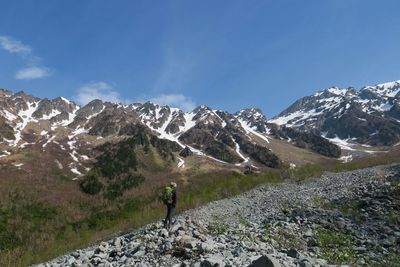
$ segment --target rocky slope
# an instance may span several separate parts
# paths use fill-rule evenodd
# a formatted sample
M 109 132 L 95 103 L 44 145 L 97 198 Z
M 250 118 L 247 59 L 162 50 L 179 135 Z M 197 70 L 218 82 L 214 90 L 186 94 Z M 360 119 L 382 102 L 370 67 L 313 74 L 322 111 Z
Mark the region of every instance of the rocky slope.
M 400 210 L 400 164 L 388 166 L 376 167 L 343 173 L 326 173 L 321 177 L 301 182 L 290 182 L 274 186 L 270 185 L 260 186 L 240 196 L 211 203 L 198 209 L 188 211 L 176 217 L 176 223 L 168 230 L 163 228 L 161 222 L 148 225 L 137 231 L 96 245 L 88 249 L 75 251 L 52 261 L 37 266 L 327 266 L 331 264 L 346 264 L 358 266 L 397 266 L 400 262 Z
M 352 142 L 376 146 L 378 145 L 391 146 L 400 143 L 400 123 L 399 119 L 400 115 L 399 111 L 400 97 L 400 81 L 395 81 L 371 86 L 365 86 L 359 91 L 352 87 L 346 88 L 331 87 L 300 99 L 278 115 L 270 120 L 269 122 L 306 131 L 312 131 L 322 135 L 334 141 L 336 138 L 339 143 Z

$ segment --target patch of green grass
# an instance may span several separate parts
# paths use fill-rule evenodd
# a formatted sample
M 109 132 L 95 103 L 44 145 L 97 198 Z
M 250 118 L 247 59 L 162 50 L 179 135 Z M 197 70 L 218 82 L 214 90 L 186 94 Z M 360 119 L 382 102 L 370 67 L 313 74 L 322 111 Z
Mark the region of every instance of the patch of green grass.
M 364 217 L 360 210 L 362 209 L 362 205 L 359 201 L 355 200 L 349 200 L 343 201 L 339 203 L 335 203 L 324 198 L 320 197 L 317 197 L 313 199 L 314 205 L 315 205 L 320 208 L 327 210 L 336 210 L 349 217 L 355 222 L 358 223 L 362 223 Z
M 19 257 L 32 252 L 34 248 L 51 239 L 51 231 L 48 230 L 53 228 L 52 223 L 58 214 L 57 209 L 44 203 L 30 199 L 18 192 L 11 192 L 8 197 L 8 200 L 6 204 L 2 204 L 0 208 L 0 266 L 15 266 L 20 266 L 25 264 L 17 264 L 22 259 Z
M 346 215 L 351 217 L 354 221 L 359 223 L 363 222 L 363 216 L 361 212 L 360 211 L 359 203 L 356 201 L 351 202 L 347 201 L 343 203 L 342 202 L 339 206 L 338 204 L 338 210 L 342 213 Z
M 28 151 L 23 152 L 23 157 L 25 161 L 32 160 L 38 157 L 37 152 L 32 150 L 28 150 Z
M 323 197 L 314 197 L 312 201 L 313 201 L 314 206 L 327 210 L 332 210 L 336 207 L 335 206 L 332 202 L 327 199 Z
M 336 264 L 350 264 L 356 262 L 355 252 L 353 248 L 354 244 L 352 243 L 354 242 L 353 238 L 350 234 L 334 231 L 319 228 L 316 232 L 317 241 L 321 249 L 323 256 L 329 263 Z
M 247 227 L 250 227 L 251 225 L 249 221 L 241 215 L 239 211 L 237 210 L 235 213 L 236 216 L 238 217 L 239 223 Z
M 226 223 L 224 222 L 222 218 L 215 215 L 214 215 L 209 223 L 209 224 L 207 227 L 210 232 L 216 235 L 221 235 L 226 233 L 228 229 L 228 227 Z
M 281 249 L 289 249 L 304 250 L 305 248 L 305 244 L 301 239 L 298 234 L 291 229 L 286 228 L 282 226 L 274 230 L 274 231 L 275 232 L 270 234 L 270 238 L 276 241 L 278 245 Z
M 279 172 L 275 171 L 270 173 L 250 175 L 244 175 L 237 173 L 204 173 L 191 178 L 189 183 L 179 196 L 179 210 L 184 210 L 190 208 L 216 200 L 230 197 L 251 189 L 260 184 L 273 183 L 277 183 L 283 180 Z
M 69 222 L 64 223 L 61 227 L 48 226 L 47 233 L 41 233 L 49 236 L 50 232 L 52 237 L 40 244 L 32 244 L 25 241 L 35 238 L 39 239 L 43 238 L 33 236 L 29 237 L 16 249 L 8 251 L 2 251 L 0 254 L 0 266 L 9 266 L 5 264 L 8 261 L 7 254 L 13 259 L 11 266 L 26 266 L 35 263 L 42 262 L 74 249 L 85 247 L 101 239 L 110 238 L 113 233 L 136 228 L 158 219 L 164 215 L 164 208 L 160 205 L 154 205 L 154 199 L 150 198 L 139 199 L 132 199 L 126 200 L 115 209 L 110 209 L 106 206 L 101 206 L 93 208 L 89 216 L 81 221 Z M 14 260 L 18 257 L 18 261 Z
M 341 172 L 348 171 L 370 167 L 374 166 L 391 164 L 392 163 L 398 163 L 399 161 L 398 157 L 387 155 L 381 155 L 378 157 L 358 158 L 346 163 L 343 163 L 339 161 L 331 161 L 324 163 L 315 163 L 307 164 L 302 166 L 296 167 L 291 175 L 297 180 L 303 180 L 307 178 L 320 176 L 325 172 Z
M 72 177 L 70 175 L 66 175 L 68 174 L 61 172 L 63 171 L 58 168 L 54 167 L 53 167 L 50 172 L 50 176 L 55 178 L 58 179 L 65 181 L 71 181 Z

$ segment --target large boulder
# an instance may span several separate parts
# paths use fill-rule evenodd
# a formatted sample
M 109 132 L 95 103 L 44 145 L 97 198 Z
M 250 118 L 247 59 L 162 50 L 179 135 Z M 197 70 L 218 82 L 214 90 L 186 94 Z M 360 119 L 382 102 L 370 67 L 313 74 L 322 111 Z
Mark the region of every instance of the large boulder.
M 252 262 L 248 267 L 281 267 L 281 266 L 277 260 L 271 256 L 269 255 L 262 255 L 257 259 Z

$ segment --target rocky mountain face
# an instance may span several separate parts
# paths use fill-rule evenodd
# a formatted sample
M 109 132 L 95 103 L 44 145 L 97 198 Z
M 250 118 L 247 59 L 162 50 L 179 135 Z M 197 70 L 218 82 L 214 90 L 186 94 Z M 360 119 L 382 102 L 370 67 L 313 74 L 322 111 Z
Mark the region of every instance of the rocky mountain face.
M 20 92 L 14 93 L 0 88 L 0 146 L 3 151 L 0 158 L 5 159 L 15 154 L 34 147 L 43 151 L 56 148 L 63 157 L 56 160 L 67 166 L 73 174 L 79 176 L 89 172 L 96 160 L 92 152 L 94 147 L 107 142 L 117 142 L 136 133 L 138 127 L 144 126 L 153 137 L 175 143 L 174 159 L 182 169 L 185 165 L 185 157 L 200 157 L 218 164 L 232 165 L 240 167 L 252 166 L 256 168 L 281 166 L 282 161 L 279 157 L 279 151 L 271 150 L 271 144 L 279 140 L 302 149 L 306 149 L 327 157 L 341 157 L 341 149 L 353 150 L 346 145 L 350 142 L 371 146 L 391 146 L 400 143 L 400 81 L 372 86 L 367 86 L 358 91 L 353 88 L 342 88 L 332 87 L 300 99 L 273 119 L 269 120 L 256 108 L 244 109 L 234 114 L 204 106 L 200 106 L 189 112 L 148 102 L 124 105 L 94 100 L 82 107 L 62 97 L 51 99 L 42 99 Z
M 124 105 L 94 100 L 82 107 L 62 97 L 51 99 L 42 99 L 28 95 L 23 92 L 14 93 L 0 88 L 0 146 L 4 152 L 0 156 L 4 160 L 26 150 L 33 149 L 44 152 L 57 151 L 58 156 L 53 159 L 59 168 L 64 168 L 66 164 L 69 170 L 78 177 L 88 173 L 98 159 L 94 148 L 105 143 L 121 142 L 124 137 L 138 138 L 138 131 L 142 133 L 158 153 L 165 154 L 173 153 L 174 157 L 167 160 L 176 161 L 179 168 L 184 168 L 185 157 L 200 157 L 215 163 L 227 166 L 231 165 L 242 167 L 251 165 L 255 168 L 278 167 L 283 163 L 267 145 L 276 138 L 285 140 L 299 147 L 311 150 L 326 156 L 337 157 L 341 154 L 337 146 L 314 134 L 299 132 L 295 134 L 287 134 L 288 130 L 283 130 L 279 127 L 269 123 L 259 109 L 246 109 L 234 114 L 201 106 L 189 112 L 148 102 Z M 14 162 L 22 169 L 25 162 Z M 165 142 L 159 140 L 167 140 L 170 144 L 165 147 Z
M 368 86 L 364 87 L 359 91 L 353 88 L 344 88 L 332 87 L 318 92 L 311 96 L 307 96 L 300 99 L 278 115 L 270 120 L 268 122 L 319 134 L 331 139 L 337 139 L 375 146 L 391 146 L 400 142 L 400 123 L 399 119 L 400 115 L 399 111 L 400 99 L 400 81 L 396 81 L 373 86 Z
M 341 155 L 341 151 L 338 146 L 333 144 L 313 131 L 308 130 L 304 131 L 273 123 L 268 122 L 264 115 L 263 115 L 259 109 L 245 109 L 235 114 L 244 128 L 248 130 L 253 130 L 257 132 L 267 134 L 278 139 L 285 140 L 298 147 L 302 148 L 306 148 L 328 157 L 338 157 Z

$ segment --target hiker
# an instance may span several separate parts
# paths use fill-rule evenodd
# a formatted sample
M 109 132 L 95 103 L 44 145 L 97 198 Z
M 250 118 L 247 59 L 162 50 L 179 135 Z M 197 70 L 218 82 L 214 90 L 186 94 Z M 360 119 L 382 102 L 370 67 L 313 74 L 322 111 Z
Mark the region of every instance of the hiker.
M 167 208 L 167 213 L 165 219 L 163 220 L 165 228 L 169 228 L 172 222 L 172 220 L 173 214 L 175 210 L 177 197 L 176 192 L 177 183 L 172 182 L 171 181 L 170 186 L 165 187 L 162 199 Z

